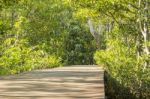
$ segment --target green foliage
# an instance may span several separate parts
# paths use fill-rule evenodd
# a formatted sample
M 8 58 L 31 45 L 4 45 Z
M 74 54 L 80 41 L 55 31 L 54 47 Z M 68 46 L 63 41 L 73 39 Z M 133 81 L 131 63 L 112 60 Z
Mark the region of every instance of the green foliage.
M 118 39 L 120 40 L 110 39 L 112 40 L 108 40 L 106 44 L 110 47 L 106 50 L 100 50 L 95 53 L 94 58 L 95 59 L 97 64 L 102 65 L 106 71 L 107 71 L 109 76 L 107 76 L 107 83 L 106 87 L 109 89 L 106 89 L 109 94 L 108 96 L 113 97 L 116 99 L 123 99 L 125 98 L 134 99 L 135 97 L 138 99 L 146 99 L 148 96 L 149 98 L 149 90 L 150 86 L 149 81 L 150 83 L 150 77 L 148 76 L 150 72 L 150 68 L 145 68 L 147 69 L 143 70 L 143 65 L 146 57 L 144 56 L 142 56 L 138 59 L 137 60 L 136 53 L 136 49 L 134 46 L 130 46 L 130 49 L 122 40 Z M 133 94 L 133 98 L 132 97 Z
M 95 50 L 93 38 L 87 29 L 89 28 L 85 26 L 85 20 L 84 23 L 81 17 L 73 14 L 78 13 L 72 6 L 72 2 L 68 0 L 40 0 L 2 0 L 0 3 L 1 10 L 0 11 L 1 16 L 0 21 L 0 74 L 13 74 L 31 70 L 36 69 L 51 68 L 59 66 L 66 64 L 93 64 L 93 54 Z M 73 25 L 73 21 L 80 22 Z M 73 35 L 71 34 L 75 34 L 75 38 Z
M 89 16 L 93 18 L 97 22 L 101 21 L 100 22 L 100 24 L 104 25 L 106 29 L 103 34 L 104 41 L 102 42 L 106 48 L 102 50 L 102 49 L 96 52 L 94 56 L 96 63 L 103 66 L 108 74 L 107 83 L 108 93 L 108 98 L 113 99 L 136 99 L 134 98 L 141 99 L 147 99 L 150 97 L 149 94 L 150 87 L 149 82 L 150 84 L 150 79 L 149 74 L 150 70 L 149 66 L 150 66 L 149 60 L 150 62 L 149 48 L 150 48 L 149 44 L 150 38 L 149 32 L 145 31 L 149 31 L 150 22 L 149 17 L 150 14 L 148 10 L 150 8 L 148 0 L 95 0 L 89 1 L 91 0 L 73 0 L 74 4 L 78 5 L 78 9 L 86 9 L 96 13 L 95 16 L 88 15 Z M 111 28 L 108 32 L 107 29 L 111 23 Z M 145 36 L 143 34 L 143 29 L 145 32 Z M 82 16 L 86 15 L 87 16 L 87 14 L 85 14 Z
M 51 55 L 50 55 L 42 50 L 41 50 L 37 47 L 28 47 L 26 43 L 28 41 L 24 40 L 20 40 L 17 44 L 10 44 L 13 42 L 15 43 L 15 38 L 9 38 L 7 39 L 6 39 L 2 48 L 2 51 L 0 59 L 0 74 L 13 74 L 22 72 L 26 71 L 30 71 L 34 69 L 51 68 L 62 65 L 61 64 L 61 59 L 55 56 Z
M 91 18 L 94 24 L 94 28 L 96 32 L 101 30 L 100 37 L 100 42 L 102 49 L 96 51 L 94 57 L 97 64 L 102 65 L 109 75 L 107 79 L 107 88 L 110 89 L 109 93 L 112 97 L 120 99 L 128 98 L 133 95 L 133 98 L 145 99 L 150 97 L 149 95 L 150 87 L 150 71 L 149 64 L 150 58 L 147 49 L 149 49 L 150 41 L 149 33 L 146 38 L 143 34 L 143 31 L 149 31 L 149 26 L 150 22 L 148 18 L 150 14 L 148 10 L 150 7 L 146 7 L 149 0 L 141 0 L 141 3 L 136 0 L 0 0 L 0 68 L 0 75 L 9 74 L 13 74 L 36 69 L 51 68 L 63 65 L 76 64 L 93 64 L 93 54 L 96 49 L 96 43 L 89 31 L 89 27 L 87 25 L 87 19 Z
M 69 27 L 70 29 L 69 34 L 66 39 L 64 49 L 65 47 L 65 53 L 66 53 L 64 57 L 65 60 L 67 64 L 91 64 L 95 63 L 93 61 L 93 53 L 95 52 L 96 48 L 95 44 L 93 43 L 93 39 L 94 40 L 92 36 L 87 30 L 85 27 L 80 25 L 81 23 L 79 21 L 75 21 L 75 22 L 70 23 L 70 27 Z

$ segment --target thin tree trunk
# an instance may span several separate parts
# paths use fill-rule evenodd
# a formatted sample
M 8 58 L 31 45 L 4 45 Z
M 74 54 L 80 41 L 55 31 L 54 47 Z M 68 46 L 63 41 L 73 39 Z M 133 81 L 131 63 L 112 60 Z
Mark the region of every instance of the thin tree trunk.
M 100 43 L 100 34 L 95 30 L 91 19 L 89 17 L 88 22 L 88 24 L 90 28 L 90 31 L 96 42 L 97 48 L 98 49 L 100 49 L 101 44 Z
M 144 1 L 140 0 L 139 1 L 139 15 L 140 13 L 139 18 L 139 22 L 140 30 L 143 36 L 144 40 L 144 49 L 143 47 L 144 55 L 145 53 L 148 57 L 150 55 L 148 43 L 150 40 L 149 39 L 150 37 L 148 36 L 150 36 L 148 27 L 149 23 L 148 25 L 149 19 L 148 21 L 149 14 L 148 16 L 149 12 L 148 14 L 148 8 L 149 4 L 148 6 L 148 0 L 142 0 Z M 144 65 L 143 72 L 148 65 L 149 65 L 148 60 L 146 60 Z M 144 15 L 144 19 L 142 21 L 141 17 L 143 17 Z M 142 8 L 143 5 L 143 11 L 142 11 L 141 7 Z
M 139 25 L 141 33 L 143 37 L 143 51 L 145 56 L 146 54 L 147 58 L 146 57 L 145 61 L 143 65 L 143 73 L 144 73 L 146 69 L 149 65 L 149 59 L 148 59 L 150 54 L 149 50 L 149 46 L 148 43 L 150 40 L 149 39 L 150 37 L 148 36 L 150 36 L 148 27 L 149 25 L 149 18 L 148 20 L 149 16 L 148 14 L 149 14 L 148 10 L 149 6 L 148 4 L 148 0 L 139 0 Z M 139 90 L 140 94 L 139 98 L 142 99 L 143 98 L 142 91 L 142 82 L 143 82 L 141 79 L 140 84 L 139 88 L 140 86 L 140 92 Z

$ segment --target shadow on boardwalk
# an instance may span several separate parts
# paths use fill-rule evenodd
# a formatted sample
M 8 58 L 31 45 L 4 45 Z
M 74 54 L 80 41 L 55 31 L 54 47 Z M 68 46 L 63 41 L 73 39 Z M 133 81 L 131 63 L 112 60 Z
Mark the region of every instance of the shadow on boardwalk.
M 0 80 L 0 99 L 104 99 L 104 91 L 103 70 L 97 66 L 93 65 L 76 65 L 74 66 L 62 67 L 54 69 L 42 70 L 38 70 L 21 74 L 17 75 L 1 77 Z

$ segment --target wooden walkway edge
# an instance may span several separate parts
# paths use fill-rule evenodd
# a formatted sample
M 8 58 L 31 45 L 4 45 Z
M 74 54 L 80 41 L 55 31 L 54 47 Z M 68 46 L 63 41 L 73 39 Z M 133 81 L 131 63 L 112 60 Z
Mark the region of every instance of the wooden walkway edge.
M 93 65 L 72 65 L 74 66 L 59 67 L 59 68 L 44 70 L 38 70 L 11 76 L 0 77 L 0 99 L 105 99 L 104 86 L 104 78 L 103 80 L 104 73 L 103 68 L 102 70 L 99 66 Z

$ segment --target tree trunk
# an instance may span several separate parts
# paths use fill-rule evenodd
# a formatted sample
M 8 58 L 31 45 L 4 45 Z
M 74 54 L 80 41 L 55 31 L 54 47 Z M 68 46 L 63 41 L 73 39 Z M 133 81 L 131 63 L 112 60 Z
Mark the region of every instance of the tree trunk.
M 139 18 L 139 22 L 140 30 L 143 36 L 144 40 L 144 45 L 143 50 L 145 55 L 149 57 L 150 54 L 148 42 L 150 41 L 150 37 L 149 28 L 148 29 L 149 23 L 148 24 L 149 20 L 149 14 L 148 7 L 149 9 L 148 0 L 139 0 L 139 15 L 140 13 Z M 149 63 L 148 60 L 146 60 L 144 65 L 143 72 L 148 65 L 149 67 Z
M 89 17 L 88 22 L 88 24 L 90 28 L 90 31 L 96 42 L 97 48 L 98 49 L 102 48 L 99 46 L 101 46 L 100 41 L 100 33 L 99 33 L 95 30 L 91 19 Z M 100 29 L 99 28 L 99 30 L 100 30 Z

